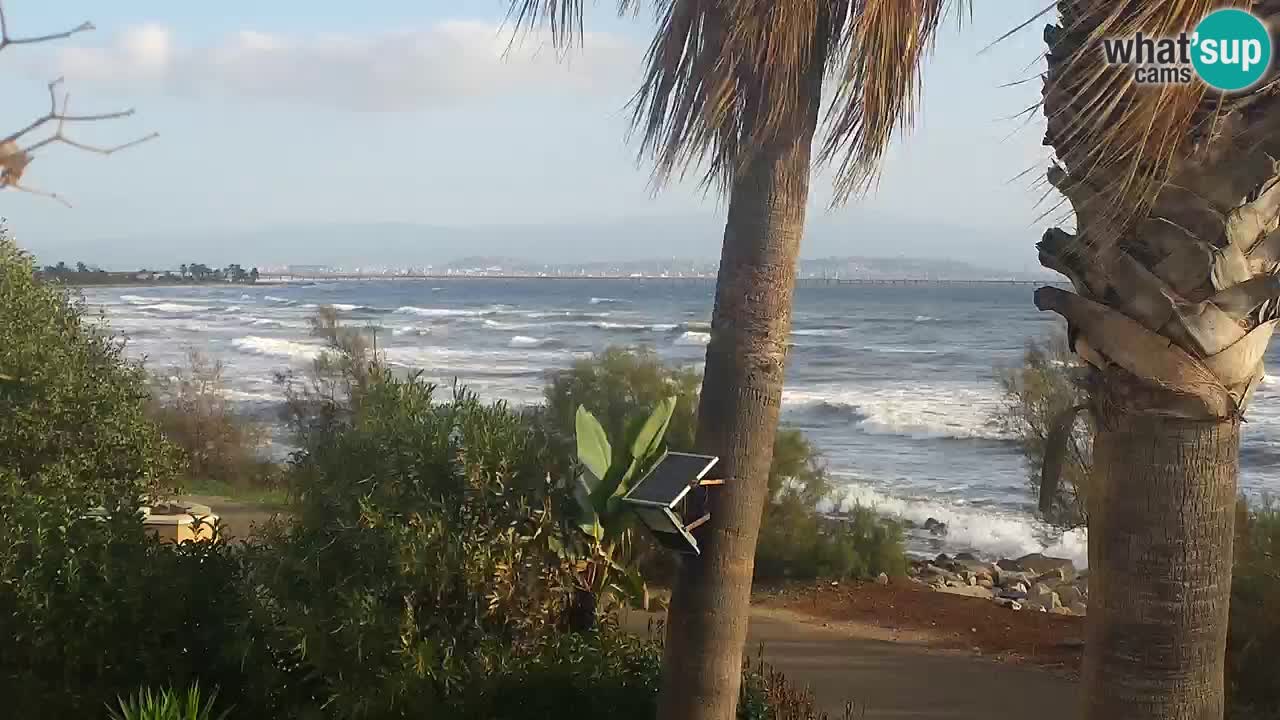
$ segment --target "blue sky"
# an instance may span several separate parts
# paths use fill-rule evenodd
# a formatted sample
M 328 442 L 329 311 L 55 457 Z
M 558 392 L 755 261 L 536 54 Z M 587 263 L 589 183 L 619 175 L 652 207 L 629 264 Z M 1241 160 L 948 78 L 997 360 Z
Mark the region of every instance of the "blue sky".
M 723 204 L 688 181 L 652 193 L 648 173 L 626 141 L 626 109 L 653 23 L 649 16 L 618 20 L 604 5 L 589 17 L 586 47 L 561 63 L 536 35 L 503 58 L 503 0 L 433 1 L 223 0 L 214 4 L 160 0 L 9 0 L 5 4 L 12 35 L 44 33 L 92 19 L 98 30 L 54 45 L 7 48 L 2 55 L 3 127 L 18 127 L 45 109 L 44 81 L 65 74 L 74 110 L 86 112 L 137 106 L 136 118 L 79 129 L 76 137 L 106 144 L 158 130 L 160 139 L 108 159 L 57 146 L 36 159 L 25 183 L 65 195 L 75 208 L 15 192 L 0 194 L 0 212 L 23 243 L 45 259 L 74 251 L 105 265 L 178 252 L 219 262 L 252 261 L 256 258 L 219 258 L 217 238 L 279 226 L 282 234 L 324 224 L 408 223 L 450 226 L 624 223 L 653 218 L 698 229 L 681 247 L 692 257 L 715 256 Z M 1039 83 L 1000 87 L 1038 72 L 1041 21 L 982 55 L 983 46 L 1038 11 L 1045 0 L 979 3 L 972 22 L 960 30 L 948 25 L 927 72 L 924 111 L 916 131 L 896 142 L 876 193 L 829 213 L 829 177 L 819 170 L 811 216 L 828 231 L 806 247 L 806 255 L 935 255 L 1021 268 L 1034 261 L 1033 243 L 1042 230 L 1036 174 L 1015 180 L 1019 172 L 1043 166 L 1042 123 L 1008 119 L 1039 99 Z M 582 257 L 607 260 L 618 250 L 597 237 Z M 987 239 L 975 246 L 951 241 L 947 228 L 964 228 Z M 897 218 L 912 224 L 902 238 L 885 231 Z M 875 218 L 874 232 L 858 233 L 865 218 Z M 439 253 L 467 254 L 444 241 Z

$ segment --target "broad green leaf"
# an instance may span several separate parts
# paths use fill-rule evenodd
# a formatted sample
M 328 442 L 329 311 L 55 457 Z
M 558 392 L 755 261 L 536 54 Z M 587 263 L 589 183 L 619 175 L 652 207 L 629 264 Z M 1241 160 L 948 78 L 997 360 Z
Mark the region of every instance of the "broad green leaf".
M 579 509 L 578 526 L 583 532 L 597 541 L 604 538 L 604 530 L 599 517 L 592 502 L 592 493 L 586 477 L 590 473 L 585 473 L 578 476 L 575 482 L 573 494 Z
M 647 459 L 661 447 L 662 441 L 677 403 L 677 397 L 671 396 L 659 402 L 632 442 L 631 453 L 633 459 L 643 461 Z
M 582 406 L 578 407 L 575 420 L 575 426 L 578 460 L 592 472 L 597 480 L 605 478 L 608 473 L 612 457 L 612 449 L 604 430 L 596 418 Z

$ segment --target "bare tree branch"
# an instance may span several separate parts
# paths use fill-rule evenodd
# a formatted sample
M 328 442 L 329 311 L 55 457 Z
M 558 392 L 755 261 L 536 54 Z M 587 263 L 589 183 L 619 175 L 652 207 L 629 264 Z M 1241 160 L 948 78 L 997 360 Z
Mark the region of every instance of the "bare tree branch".
M 110 155 L 156 138 L 160 135 L 154 132 L 121 144 L 110 146 L 91 145 L 68 137 L 65 131 L 67 123 L 92 122 L 120 119 L 133 116 L 134 109 L 94 114 L 73 115 L 68 113 L 69 93 L 64 93 L 60 108 L 57 91 L 64 79 L 60 77 L 47 84 L 50 102 L 49 111 L 18 130 L 0 139 L 0 190 L 13 189 L 52 199 L 70 207 L 70 202 L 55 193 L 31 188 L 21 184 L 23 174 L 37 150 L 56 143 L 64 144 L 80 150 L 102 155 Z M 2 0 L 0 0 L 0 51 L 9 45 L 32 44 L 69 38 L 75 34 L 94 30 L 92 23 L 86 22 L 67 31 L 38 36 L 15 38 L 10 36 Z M 18 140 L 56 120 L 56 128 L 53 134 L 24 148 L 18 147 Z
M 7 22 L 2 3 L 0 1 L 0 51 L 10 45 L 31 44 L 68 38 L 79 33 L 91 31 L 95 29 L 94 25 L 87 21 L 76 27 L 66 31 L 39 36 L 16 38 L 11 37 L 8 32 Z
M 56 201 L 62 204 L 68 208 L 73 208 L 73 205 L 63 197 L 55 193 L 36 189 L 17 184 L 9 184 L 3 187 L 51 199 Z

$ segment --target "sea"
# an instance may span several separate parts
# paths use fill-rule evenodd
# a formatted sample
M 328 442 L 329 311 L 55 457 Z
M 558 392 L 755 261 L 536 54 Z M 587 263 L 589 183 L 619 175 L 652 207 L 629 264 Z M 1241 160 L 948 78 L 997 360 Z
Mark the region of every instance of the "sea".
M 1030 285 L 826 285 L 798 288 L 783 410 L 783 424 L 803 430 L 820 450 L 845 503 L 859 503 L 922 526 L 908 530 L 908 550 L 923 554 L 967 551 L 991 559 L 1039 551 L 1085 563 L 1088 543 L 1084 530 L 1058 531 L 1036 519 L 1024 461 L 1015 442 L 996 419 L 1002 403 L 994 369 L 1017 364 L 1028 343 L 1061 327 L 1058 317 L 1033 308 Z M 282 370 L 305 368 L 322 348 L 309 334 L 308 318 L 323 304 L 336 308 L 348 324 L 378 327 L 377 343 L 389 362 L 444 385 L 463 384 L 485 399 L 520 405 L 540 403 L 548 373 L 610 346 L 646 346 L 672 363 L 703 368 L 714 289 L 710 281 L 651 279 L 530 279 L 452 278 L 343 280 L 243 286 L 140 286 L 88 288 L 84 300 L 126 343 L 126 352 L 156 374 L 170 370 L 193 348 L 223 363 L 227 398 L 245 412 L 272 422 L 283 398 L 275 377 Z M 1248 495 L 1261 498 L 1280 490 L 1280 379 L 1268 377 L 1256 394 L 1243 435 L 1241 489 Z M 947 524 L 946 535 L 935 535 L 921 528 L 930 517 Z M 281 432 L 274 452 L 288 452 Z M 1276 366 L 1275 346 L 1267 361 Z

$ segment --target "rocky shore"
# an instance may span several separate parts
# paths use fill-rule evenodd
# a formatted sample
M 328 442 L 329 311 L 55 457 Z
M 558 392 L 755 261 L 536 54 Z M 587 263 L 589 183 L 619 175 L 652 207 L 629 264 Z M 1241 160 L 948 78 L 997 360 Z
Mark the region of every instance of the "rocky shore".
M 953 557 L 943 554 L 931 559 L 918 559 L 911 562 L 909 570 L 910 580 L 939 592 L 989 600 L 1012 611 L 1044 612 L 1070 616 L 1086 616 L 1088 607 L 1088 570 L 1078 571 L 1070 559 L 1049 557 L 1036 552 L 1016 559 L 1002 559 L 993 563 L 985 562 L 968 553 L 959 553 Z M 883 575 L 877 582 L 888 583 L 888 577 Z

